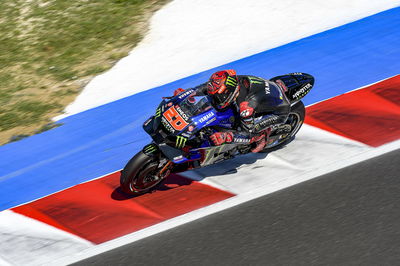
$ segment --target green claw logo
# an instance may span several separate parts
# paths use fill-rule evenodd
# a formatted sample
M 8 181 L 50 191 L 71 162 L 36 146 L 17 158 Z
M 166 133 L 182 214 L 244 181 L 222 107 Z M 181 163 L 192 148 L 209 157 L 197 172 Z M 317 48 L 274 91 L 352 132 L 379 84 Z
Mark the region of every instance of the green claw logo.
M 155 117 L 159 117 L 161 114 L 161 109 L 159 108 L 157 108 Z
M 253 83 L 258 84 L 262 84 L 263 82 L 263 81 L 257 78 L 253 78 L 249 77 L 249 78 L 252 84 Z
M 144 152 L 145 153 L 152 153 L 156 151 L 157 150 L 157 146 L 153 144 L 148 144 L 150 145 L 145 146 L 143 150 Z
M 178 148 L 179 149 L 184 147 L 186 143 L 187 139 L 187 138 L 181 136 L 177 136 L 176 143 L 176 148 Z
M 237 83 L 237 82 L 234 78 L 230 77 L 228 77 L 226 81 L 226 85 L 236 87 Z

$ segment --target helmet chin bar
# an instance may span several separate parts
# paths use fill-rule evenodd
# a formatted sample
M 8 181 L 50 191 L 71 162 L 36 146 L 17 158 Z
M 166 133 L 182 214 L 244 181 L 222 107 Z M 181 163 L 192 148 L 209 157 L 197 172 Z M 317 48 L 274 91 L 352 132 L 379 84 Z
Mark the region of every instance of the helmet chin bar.
M 218 109 L 222 109 L 226 107 L 231 103 L 234 101 L 235 101 L 239 94 L 239 86 L 236 86 L 235 91 L 226 99 L 221 103 L 218 104 Z

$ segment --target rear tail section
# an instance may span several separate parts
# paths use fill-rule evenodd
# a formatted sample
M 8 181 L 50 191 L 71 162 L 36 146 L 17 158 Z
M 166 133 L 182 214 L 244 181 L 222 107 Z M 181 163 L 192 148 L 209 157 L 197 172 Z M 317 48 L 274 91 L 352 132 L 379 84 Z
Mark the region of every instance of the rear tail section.
M 308 74 L 304 73 L 296 72 L 297 73 L 292 73 L 285 75 L 278 76 L 271 79 L 270 80 L 280 85 L 284 90 L 286 95 L 291 102 L 297 102 L 302 98 L 310 91 L 313 86 L 315 81 L 314 77 Z

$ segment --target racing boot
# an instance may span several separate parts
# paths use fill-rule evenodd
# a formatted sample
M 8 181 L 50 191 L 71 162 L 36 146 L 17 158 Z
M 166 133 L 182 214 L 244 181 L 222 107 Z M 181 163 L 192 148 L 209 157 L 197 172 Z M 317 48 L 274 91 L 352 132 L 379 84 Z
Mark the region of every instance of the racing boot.
M 256 153 L 260 152 L 261 151 L 265 148 L 267 140 L 268 139 L 271 132 L 271 128 L 269 128 L 259 133 L 261 134 L 252 138 L 252 142 L 255 142 L 256 146 L 256 147 L 251 150 L 251 152 Z
M 257 153 L 263 150 L 265 146 L 266 142 L 265 136 L 264 134 L 260 140 L 256 142 L 257 146 L 250 151 L 253 153 Z

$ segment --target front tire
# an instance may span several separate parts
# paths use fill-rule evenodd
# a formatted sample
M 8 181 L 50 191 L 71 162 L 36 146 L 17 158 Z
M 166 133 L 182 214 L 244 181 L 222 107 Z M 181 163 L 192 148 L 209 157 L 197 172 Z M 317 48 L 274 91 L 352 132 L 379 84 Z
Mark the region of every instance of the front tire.
M 156 187 L 164 179 L 158 176 L 159 170 L 159 156 L 147 155 L 142 151 L 138 153 L 129 161 L 121 172 L 120 181 L 121 189 L 126 193 L 132 195 L 139 195 L 144 194 L 148 192 L 152 189 Z

